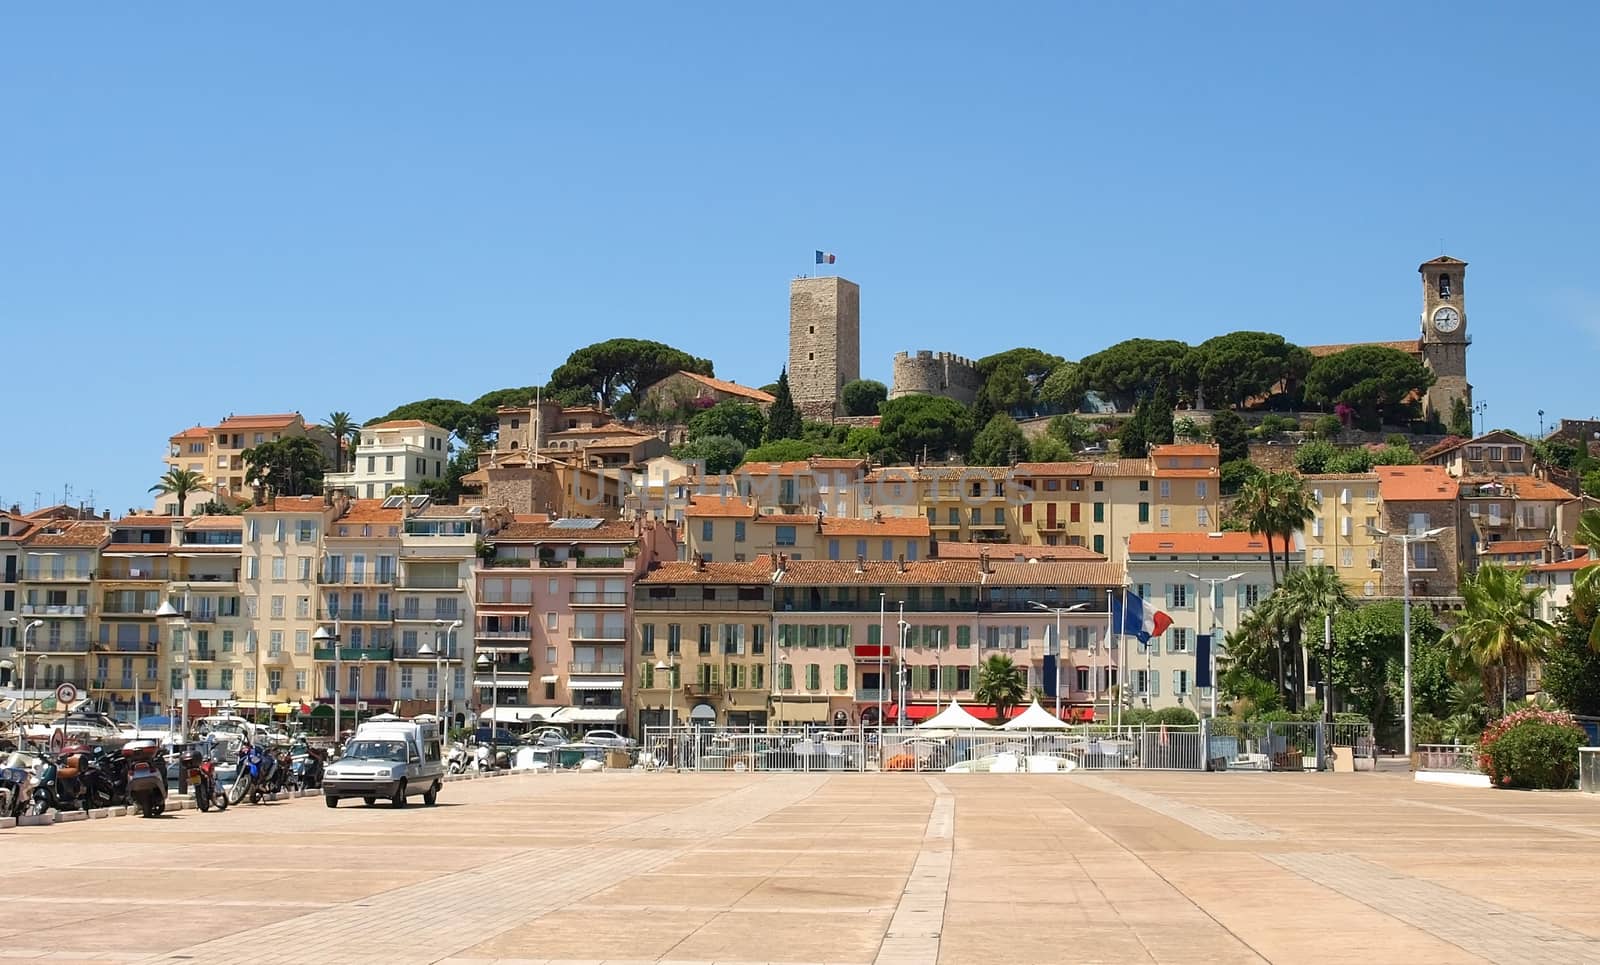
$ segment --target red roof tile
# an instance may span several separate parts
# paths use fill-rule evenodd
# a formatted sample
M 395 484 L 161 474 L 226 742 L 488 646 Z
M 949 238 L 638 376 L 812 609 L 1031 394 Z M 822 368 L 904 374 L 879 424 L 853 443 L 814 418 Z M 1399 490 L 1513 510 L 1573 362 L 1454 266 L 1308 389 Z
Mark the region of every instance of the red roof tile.
M 985 585 L 1018 586 L 1087 586 L 1110 587 L 1123 585 L 1123 567 L 1119 564 L 1096 561 L 1056 561 L 1052 562 L 1004 562 L 992 564 L 990 573 L 985 581 Z
M 1087 461 L 1067 461 L 1065 462 L 1025 462 L 1016 464 L 1015 471 L 1019 476 L 1088 476 L 1093 474 L 1094 463 Z
M 685 517 L 704 518 L 753 518 L 756 514 L 756 508 L 743 498 L 735 496 L 697 495 L 691 497 L 689 505 L 685 510 Z
M 859 564 L 853 561 L 792 560 L 787 562 L 784 573 L 780 580 L 781 585 L 834 586 L 855 584 L 877 586 L 902 585 L 979 585 L 982 575 L 977 561 L 922 560 L 905 563 L 903 570 L 898 562 L 870 561 Z
M 1440 501 L 1456 501 L 1459 489 L 1458 483 L 1442 467 L 1422 465 L 1380 466 L 1374 468 L 1379 477 L 1380 495 L 1385 502 Z
M 687 371 L 679 371 L 676 375 L 682 376 L 723 394 L 737 396 L 764 404 L 770 404 L 775 400 L 772 395 L 763 391 L 736 383 Z
M 186 429 L 172 436 L 173 439 L 188 438 L 204 438 L 209 439 L 212 430 L 202 426 L 196 425 L 196 426 Z
M 1545 540 L 1503 540 L 1486 544 L 1482 549 L 1480 555 L 1488 556 L 1507 555 L 1517 555 L 1542 552 L 1550 543 Z
M 1262 534 L 1239 532 L 1206 533 L 1200 532 L 1181 533 L 1134 533 L 1129 536 L 1128 550 L 1129 554 L 1170 555 L 1252 555 L 1267 553 L 1267 538 Z M 1283 549 L 1281 540 L 1274 540 L 1274 550 Z
M 1533 572 L 1575 572 L 1597 562 L 1583 557 L 1573 559 L 1533 565 L 1530 569 Z
M 103 521 L 89 520 L 79 521 L 71 520 L 52 523 L 42 523 L 23 538 L 22 545 L 30 547 L 51 547 L 94 548 L 109 542 L 110 524 Z
M 932 535 L 928 520 L 924 516 L 886 517 L 877 519 L 827 518 L 823 520 L 822 532 L 824 536 L 849 537 L 909 537 L 926 538 Z
M 231 415 L 216 426 L 216 430 L 284 428 L 300 418 L 298 413 L 250 415 Z
M 275 497 L 269 501 L 245 510 L 246 514 L 255 513 L 321 513 L 329 508 L 321 495 L 308 495 L 307 496 Z
M 769 557 L 762 555 L 749 562 L 709 562 L 698 565 L 692 562 L 669 562 L 656 566 L 637 580 L 637 584 L 743 585 L 766 584 L 772 582 L 773 568 Z M 707 601 L 710 607 L 715 607 L 715 602 Z
M 1220 451 L 1218 446 L 1210 444 L 1167 444 L 1150 446 L 1149 453 L 1151 458 L 1156 458 L 1177 456 L 1184 457 L 1219 457 Z
M 992 562 L 1026 560 L 1056 561 L 1073 560 L 1105 560 L 1105 556 L 1083 546 L 1065 545 L 1050 546 L 1046 545 L 1002 543 L 969 543 L 940 541 L 936 547 L 937 558 L 949 560 L 975 560 L 986 554 Z

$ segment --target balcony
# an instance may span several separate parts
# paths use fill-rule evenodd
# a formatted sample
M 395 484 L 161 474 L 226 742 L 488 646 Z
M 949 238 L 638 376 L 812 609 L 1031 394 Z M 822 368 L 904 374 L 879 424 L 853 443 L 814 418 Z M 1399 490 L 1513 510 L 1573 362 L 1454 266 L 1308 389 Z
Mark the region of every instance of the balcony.
M 91 649 L 91 641 L 87 636 L 70 639 L 35 639 L 30 641 L 26 651 L 30 654 L 49 653 L 88 653 Z
M 93 644 L 92 649 L 98 652 L 133 653 L 156 653 L 159 649 L 159 643 L 148 641 L 125 641 L 99 640 Z
M 483 566 L 488 569 L 509 568 L 529 568 L 533 565 L 533 561 L 527 558 L 517 557 L 496 557 L 484 561 Z
M 371 662 L 384 662 L 392 659 L 394 651 L 392 646 L 366 647 L 339 647 L 337 659 L 346 662 L 357 662 L 364 660 Z M 336 659 L 333 647 L 316 647 L 313 654 L 315 660 L 332 662 Z
M 613 633 L 604 629 L 584 630 L 574 628 L 569 637 L 573 642 L 610 643 L 622 644 L 627 642 L 625 631 L 619 630 Z
M 775 608 L 777 612 L 814 613 L 841 612 L 868 613 L 879 613 L 880 602 L 875 598 L 870 600 L 847 601 L 827 600 L 813 602 L 808 600 L 780 601 Z M 976 601 L 947 600 L 943 601 L 906 601 L 903 609 L 908 613 L 975 613 L 978 608 Z M 899 601 L 889 600 L 887 604 L 887 612 L 893 617 L 900 605 Z
M 100 611 L 102 616 L 111 615 L 122 617 L 155 617 L 157 612 L 156 608 L 145 607 L 137 604 L 107 603 L 102 606 Z
M 136 687 L 141 691 L 147 694 L 152 693 L 156 688 L 159 681 L 135 676 L 108 677 L 96 676 L 91 681 L 92 690 L 111 690 L 132 692 Z
M 361 586 L 393 586 L 395 576 L 395 572 L 368 572 L 356 573 L 352 571 L 343 570 L 334 572 L 320 571 L 317 575 L 317 583 L 324 585 Z
M 39 605 L 25 604 L 20 609 L 20 613 L 25 616 L 56 617 L 66 618 L 75 617 L 86 617 L 88 609 L 86 605 Z
M 625 672 L 625 665 L 621 662 L 574 662 L 568 664 L 568 672 L 576 674 L 621 674 Z
M 152 571 L 137 570 L 102 569 L 94 575 L 97 580 L 110 583 L 165 583 L 168 579 L 168 573 L 163 567 Z
M 190 654 L 189 658 L 191 662 L 213 662 L 220 659 L 220 652 L 212 648 L 204 648 L 196 650 Z
M 683 684 L 683 691 L 689 698 L 719 698 L 723 693 L 723 686 L 719 683 L 692 681 Z
M 461 619 L 462 610 L 444 610 L 436 609 L 431 611 L 420 608 L 404 607 L 397 611 L 392 611 L 396 620 L 403 621 L 435 623 L 441 621 L 448 623 Z
M 532 661 L 529 657 L 513 661 L 496 661 L 494 670 L 488 667 L 477 667 L 474 672 L 477 678 L 484 680 L 490 679 L 496 674 L 503 676 L 510 674 L 528 674 L 532 672 Z
M 420 654 L 421 644 L 417 645 L 401 645 L 395 652 L 395 659 L 430 661 L 441 660 L 445 662 L 452 662 L 460 659 L 460 654 L 458 648 L 450 647 L 442 657 L 434 653 Z
M 318 618 L 326 623 L 335 619 L 348 623 L 354 622 L 365 623 L 386 623 L 391 622 L 395 611 L 391 609 L 363 608 L 357 609 L 334 609 L 318 608 Z
M 674 610 L 756 612 L 771 612 L 773 603 L 769 600 L 720 600 L 652 598 L 646 596 L 635 599 L 635 605 L 638 610 L 669 611 Z
M 607 592 L 585 591 L 575 591 L 569 594 L 569 601 L 574 606 L 625 606 L 629 595 L 623 591 Z
M 880 688 L 858 688 L 855 692 L 855 700 L 860 703 L 877 703 L 881 702 L 892 703 L 894 698 L 891 690 Z
M 28 569 L 23 572 L 22 578 L 24 582 L 90 582 L 93 578 L 92 571 L 79 572 L 73 571 L 67 571 L 57 572 L 49 570 Z
M 570 568 L 622 568 L 630 566 L 632 562 L 632 557 L 624 556 L 597 556 L 593 557 L 585 556 L 576 556 L 563 559 L 547 558 L 538 558 L 538 567 L 543 568 L 565 569 Z
M 990 613 L 1030 613 L 1036 616 L 1054 619 L 1054 608 L 1082 607 L 1073 610 L 1071 614 L 1063 613 L 1064 618 L 1073 615 L 1105 614 L 1108 606 L 1104 593 L 1100 593 L 1096 599 L 1065 601 L 1039 600 L 1039 602 L 1053 609 L 1043 610 L 1033 606 L 1027 600 L 984 600 L 979 602 L 978 607 L 979 612 Z
M 511 641 L 530 641 L 532 636 L 531 628 L 527 629 L 477 630 L 474 635 L 476 639 L 492 641 L 502 640 Z

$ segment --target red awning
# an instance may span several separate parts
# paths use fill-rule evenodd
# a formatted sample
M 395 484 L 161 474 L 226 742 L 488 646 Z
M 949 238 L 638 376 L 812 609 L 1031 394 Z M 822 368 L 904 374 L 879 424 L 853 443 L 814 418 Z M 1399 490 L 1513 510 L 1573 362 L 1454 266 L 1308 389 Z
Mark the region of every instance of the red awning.
M 905 717 L 914 722 L 929 720 L 948 707 L 948 704 L 941 705 L 929 704 L 911 704 L 905 710 Z M 979 718 L 993 722 L 996 718 L 995 708 L 991 705 L 963 703 L 961 707 Z M 1013 719 L 1027 710 L 1025 705 L 1008 708 L 1005 720 Z M 892 720 L 894 715 L 894 710 L 891 706 L 886 712 Z

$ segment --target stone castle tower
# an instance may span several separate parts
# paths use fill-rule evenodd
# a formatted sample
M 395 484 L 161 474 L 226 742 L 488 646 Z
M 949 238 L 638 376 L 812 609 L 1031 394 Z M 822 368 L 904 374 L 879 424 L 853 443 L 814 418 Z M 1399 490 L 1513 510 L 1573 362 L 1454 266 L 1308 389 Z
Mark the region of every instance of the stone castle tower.
M 806 418 L 830 420 L 839 413 L 842 386 L 860 377 L 860 351 L 859 286 L 839 276 L 798 278 L 791 281 L 788 379 L 793 400 Z
M 1470 344 L 1464 300 L 1464 276 L 1467 262 L 1441 255 L 1418 266 L 1423 285 L 1422 334 L 1420 345 L 1423 362 L 1436 376 L 1435 384 L 1428 390 L 1424 405 L 1425 414 L 1435 413 L 1443 420 L 1450 420 L 1455 400 L 1460 399 L 1470 408 L 1472 402 L 1466 367 L 1467 349 Z
M 888 393 L 890 399 L 916 394 L 942 396 L 950 398 L 965 405 L 971 405 L 983 383 L 974 361 L 948 352 L 935 352 L 924 350 L 915 353 L 901 352 L 894 355 L 892 385 Z

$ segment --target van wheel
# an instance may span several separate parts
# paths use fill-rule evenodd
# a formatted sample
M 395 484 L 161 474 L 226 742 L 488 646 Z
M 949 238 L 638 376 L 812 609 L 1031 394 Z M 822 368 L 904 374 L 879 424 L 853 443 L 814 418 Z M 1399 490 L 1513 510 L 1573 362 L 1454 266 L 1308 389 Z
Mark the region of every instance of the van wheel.
M 338 805 L 339 798 L 332 796 L 324 796 L 325 804 L 328 808 L 336 808 Z
M 436 782 L 424 793 L 423 798 L 425 805 L 431 807 L 436 805 L 438 793 L 440 785 Z
M 398 808 L 403 808 L 407 805 L 406 792 L 406 784 L 403 779 L 396 788 L 396 792 L 391 801 L 393 807 Z
M 372 796 L 363 797 L 363 803 L 367 806 L 375 806 L 376 798 Z

